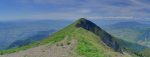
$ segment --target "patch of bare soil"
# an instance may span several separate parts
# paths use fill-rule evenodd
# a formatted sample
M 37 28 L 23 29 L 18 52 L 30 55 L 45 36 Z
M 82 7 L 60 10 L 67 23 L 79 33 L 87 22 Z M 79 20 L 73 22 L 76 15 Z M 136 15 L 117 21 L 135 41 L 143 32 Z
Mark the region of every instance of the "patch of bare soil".
M 48 45 L 47 43 L 47 45 L 43 45 L 38 47 L 33 48 L 23 51 L 22 51 L 15 53 L 4 55 L 0 55 L 0 57 L 73 57 L 75 53 L 74 51 L 75 47 L 77 44 L 77 40 L 73 39 L 69 42 L 68 43 L 67 38 L 65 38 L 65 39 L 57 43 L 52 45 Z

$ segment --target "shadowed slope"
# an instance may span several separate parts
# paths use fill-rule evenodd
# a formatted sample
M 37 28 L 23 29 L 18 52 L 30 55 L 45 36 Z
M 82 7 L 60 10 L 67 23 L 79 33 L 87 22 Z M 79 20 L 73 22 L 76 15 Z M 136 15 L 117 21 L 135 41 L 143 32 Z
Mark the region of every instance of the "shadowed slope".
M 101 38 L 102 41 L 107 45 L 112 48 L 116 51 L 121 52 L 121 50 L 118 43 L 114 40 L 113 41 L 113 37 L 99 27 L 95 24 L 90 21 L 83 18 L 79 19 L 81 20 L 77 20 L 80 22 L 76 24 L 76 27 L 81 27 L 87 30 L 92 32 Z

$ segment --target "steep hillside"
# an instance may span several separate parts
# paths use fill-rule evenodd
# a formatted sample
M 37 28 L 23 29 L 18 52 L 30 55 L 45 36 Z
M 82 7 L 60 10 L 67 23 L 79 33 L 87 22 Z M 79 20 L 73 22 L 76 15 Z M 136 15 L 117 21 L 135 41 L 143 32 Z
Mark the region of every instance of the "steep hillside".
M 80 19 L 67 27 L 55 33 L 48 38 L 45 39 L 37 42 L 35 42 L 31 44 L 20 47 L 15 48 L 1 51 L 0 53 L 1 55 L 0 57 L 138 57 L 137 52 L 135 55 L 134 51 L 140 48 L 140 49 L 144 49 L 144 47 L 137 44 L 133 45 L 133 44 L 116 38 L 112 36 L 103 30 L 95 24 L 90 21 L 83 18 Z M 136 47 L 134 50 L 133 46 L 140 47 L 136 49 Z M 25 51 L 20 51 L 23 50 Z M 8 54 L 11 53 L 13 54 Z

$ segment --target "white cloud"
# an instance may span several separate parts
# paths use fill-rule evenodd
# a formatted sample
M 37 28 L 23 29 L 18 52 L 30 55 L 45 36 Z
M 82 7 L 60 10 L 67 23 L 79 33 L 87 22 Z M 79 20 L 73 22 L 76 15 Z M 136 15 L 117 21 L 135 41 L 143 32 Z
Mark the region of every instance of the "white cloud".
M 88 13 L 91 13 L 93 11 L 90 9 L 80 9 L 79 12 L 82 13 L 86 13 L 84 14 Z

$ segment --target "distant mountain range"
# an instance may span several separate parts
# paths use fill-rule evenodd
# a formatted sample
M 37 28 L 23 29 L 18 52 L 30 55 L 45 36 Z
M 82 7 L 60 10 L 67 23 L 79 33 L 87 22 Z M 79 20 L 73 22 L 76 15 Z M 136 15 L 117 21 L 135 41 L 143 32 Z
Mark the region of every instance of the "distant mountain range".
M 150 37 L 149 34 L 150 36 L 150 24 L 146 24 L 134 21 L 129 21 L 127 22 L 120 22 L 106 26 L 105 30 L 114 36 L 128 41 L 133 42 L 139 43 L 146 46 L 150 46 L 150 41 L 149 43 L 150 39 L 149 41 Z
M 21 45 L 20 40 L 21 42 L 28 39 L 32 39 L 32 41 L 39 40 L 47 37 L 52 34 L 52 33 L 57 31 L 62 28 L 70 24 L 71 23 L 73 22 L 71 21 L 67 21 L 63 20 L 59 21 L 61 20 L 41 20 L 37 21 L 14 21 L 4 22 L 0 22 L 0 50 L 6 49 L 11 47 L 16 46 L 14 43 L 18 43 L 18 40 Z
M 149 27 L 150 24 L 145 24 L 134 21 L 129 21 L 127 22 L 121 22 L 111 25 L 110 26 L 115 29 L 122 29 L 123 27 L 123 29 L 127 28 L 134 29 L 140 29 L 138 30 Z

